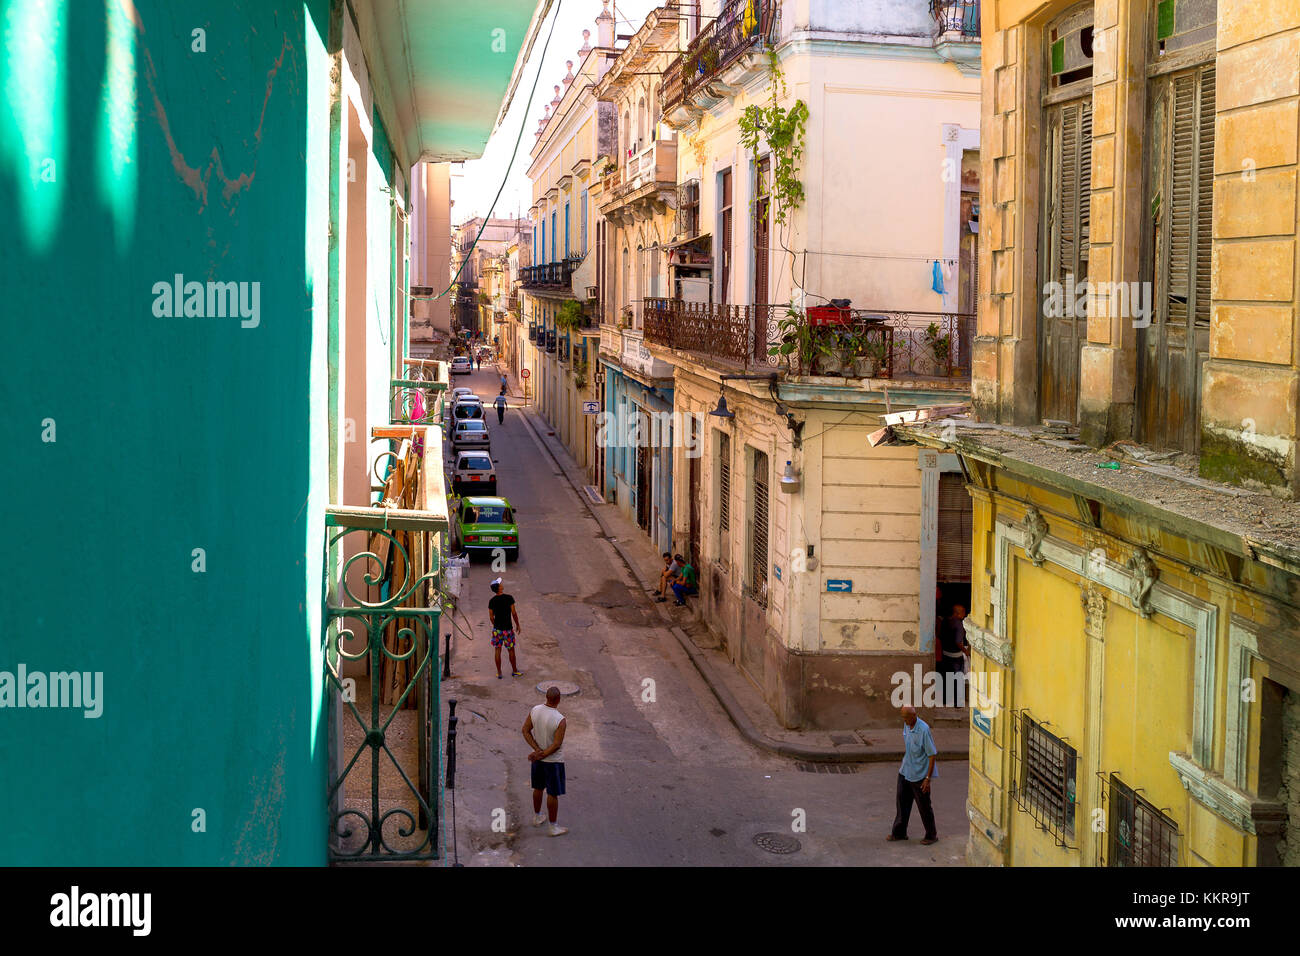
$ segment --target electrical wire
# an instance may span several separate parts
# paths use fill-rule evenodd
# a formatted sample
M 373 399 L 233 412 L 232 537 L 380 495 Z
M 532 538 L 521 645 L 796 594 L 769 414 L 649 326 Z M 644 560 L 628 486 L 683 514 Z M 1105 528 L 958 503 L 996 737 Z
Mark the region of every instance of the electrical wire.
M 528 116 L 539 81 L 546 54 L 561 12 L 562 0 L 556 0 L 551 26 L 541 52 L 537 70 L 522 117 L 517 138 L 499 188 L 478 232 L 470 246 L 466 251 L 456 273 L 445 290 L 437 295 L 419 298 L 437 299 L 446 295 L 457 283 L 463 270 L 485 229 L 510 177 L 510 172 L 517 156 L 524 130 L 528 123 Z

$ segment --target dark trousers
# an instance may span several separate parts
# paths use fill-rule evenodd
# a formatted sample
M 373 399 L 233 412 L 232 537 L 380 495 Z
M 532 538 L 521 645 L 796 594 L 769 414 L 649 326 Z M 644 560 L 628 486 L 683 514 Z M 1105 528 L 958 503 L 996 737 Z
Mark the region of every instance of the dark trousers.
M 937 837 L 930 794 L 922 791 L 920 781 L 914 783 L 909 781 L 899 772 L 896 793 L 896 816 L 892 830 L 893 837 L 905 840 L 913 802 L 915 801 L 925 830 L 925 838 L 932 839 Z
M 503 423 L 505 411 L 504 407 L 497 407 L 498 420 L 499 424 Z
M 936 664 L 936 671 L 940 676 L 943 697 L 945 702 L 945 706 L 958 706 L 957 688 L 964 679 L 966 661 L 964 655 L 956 658 L 944 654 Z M 963 685 L 960 691 L 962 703 L 965 701 L 965 687 Z M 959 677 L 952 677 L 948 675 L 963 675 Z

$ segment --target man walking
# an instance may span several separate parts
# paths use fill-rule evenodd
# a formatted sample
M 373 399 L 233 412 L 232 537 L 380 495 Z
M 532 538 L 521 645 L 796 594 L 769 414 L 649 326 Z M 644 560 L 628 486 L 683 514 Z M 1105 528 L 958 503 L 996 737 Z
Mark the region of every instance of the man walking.
M 904 721 L 903 738 L 905 751 L 897 782 L 896 793 L 896 814 L 891 833 L 885 838 L 889 841 L 908 840 L 907 832 L 913 801 L 917 805 L 925 832 L 921 845 L 930 845 L 938 841 L 931 801 L 931 780 L 934 775 L 937 752 L 929 726 L 918 718 L 915 707 L 905 706 L 900 710 Z
M 504 387 L 494 401 L 494 405 L 496 409 L 498 417 L 498 423 L 502 425 L 508 402 Z
M 517 613 L 516 603 L 513 597 L 504 592 L 504 586 L 501 578 L 497 578 L 490 584 L 494 595 L 489 601 L 488 606 L 492 628 L 491 642 L 493 647 L 498 679 L 502 679 L 501 647 L 506 646 L 512 670 L 512 677 L 519 677 L 523 674 L 518 668 L 515 651 L 516 633 L 521 630 Z
M 561 696 L 558 687 L 552 686 L 546 690 L 546 703 L 533 706 L 522 728 L 523 737 L 532 749 L 529 758 L 531 765 L 531 783 L 533 791 L 534 826 L 541 826 L 549 820 L 549 835 L 555 837 L 567 833 L 568 829 L 557 825 L 558 798 L 565 793 L 565 769 L 562 757 L 562 747 L 566 730 L 566 717 L 557 709 Z M 542 813 L 543 791 L 546 795 L 547 814 Z

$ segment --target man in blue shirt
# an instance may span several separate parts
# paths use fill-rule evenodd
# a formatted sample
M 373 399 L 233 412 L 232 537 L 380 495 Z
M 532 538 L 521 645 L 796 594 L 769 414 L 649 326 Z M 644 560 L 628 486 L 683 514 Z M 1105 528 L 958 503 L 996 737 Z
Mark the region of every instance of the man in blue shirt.
M 890 841 L 905 840 L 913 802 L 917 805 L 925 831 L 922 845 L 930 845 L 938 841 L 930 795 L 931 779 L 934 775 L 937 750 L 929 726 L 918 718 L 915 707 L 905 706 L 900 710 L 905 724 L 903 731 L 904 754 L 896 789 L 896 816 L 891 833 L 885 838 Z

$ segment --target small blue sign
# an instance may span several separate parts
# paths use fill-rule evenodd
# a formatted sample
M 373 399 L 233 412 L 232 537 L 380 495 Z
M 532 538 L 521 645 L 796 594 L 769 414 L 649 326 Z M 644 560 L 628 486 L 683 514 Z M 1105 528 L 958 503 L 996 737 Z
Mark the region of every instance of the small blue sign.
M 835 592 L 842 593 L 851 592 L 853 588 L 853 581 L 844 579 L 828 579 L 826 586 L 827 592 Z
M 778 565 L 774 565 L 775 576 L 778 580 L 782 580 L 782 568 Z
M 992 737 L 991 717 L 978 709 L 972 707 L 971 716 L 972 724 L 979 730 L 988 736 Z
M 583 410 L 584 414 L 598 414 L 600 409 L 598 402 L 583 402 Z

